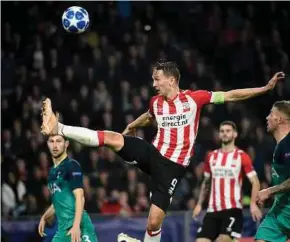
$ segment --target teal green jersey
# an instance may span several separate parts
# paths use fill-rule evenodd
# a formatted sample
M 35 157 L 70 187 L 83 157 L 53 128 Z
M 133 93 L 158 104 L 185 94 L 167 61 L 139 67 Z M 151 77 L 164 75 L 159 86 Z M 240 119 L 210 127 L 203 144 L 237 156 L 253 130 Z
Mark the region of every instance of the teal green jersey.
M 285 180 L 290 179 L 290 132 L 286 137 L 277 144 L 274 152 L 272 166 L 272 179 L 273 185 L 278 185 L 285 181 Z M 290 191 L 286 191 L 288 192 L 282 192 L 275 195 L 275 205 L 276 205 L 281 208 L 285 212 L 290 215 Z
M 83 188 L 83 177 L 82 170 L 80 165 L 77 161 L 70 159 L 67 156 L 59 165 L 50 169 L 48 179 L 48 187 L 51 193 L 52 201 L 55 211 L 58 222 L 58 228 L 64 231 L 69 229 L 73 225 L 75 214 L 75 197 L 73 193 L 74 189 Z M 86 226 L 88 223 L 91 224 L 91 221 L 86 211 L 84 211 L 81 223 L 81 227 Z
M 290 223 L 289 225 L 290 217 L 290 191 L 285 191 L 287 192 L 282 192 L 275 195 L 275 200 L 273 205 L 260 225 L 255 236 L 255 240 L 282 242 L 287 241 L 287 238 L 290 238 Z M 277 144 L 274 152 L 272 166 L 272 179 L 273 185 L 278 185 L 284 182 L 285 180 L 290 179 L 290 132 L 286 137 Z

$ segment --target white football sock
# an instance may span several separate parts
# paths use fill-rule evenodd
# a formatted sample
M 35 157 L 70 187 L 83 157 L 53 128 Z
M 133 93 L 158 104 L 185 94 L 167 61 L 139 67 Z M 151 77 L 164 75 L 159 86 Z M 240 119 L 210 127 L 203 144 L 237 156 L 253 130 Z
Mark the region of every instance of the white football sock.
M 144 239 L 144 242 L 160 242 L 161 240 L 161 227 L 160 229 L 156 231 L 151 231 L 149 233 L 147 229 L 145 235 Z
M 74 140 L 82 144 L 89 146 L 97 146 L 104 145 L 104 131 L 96 131 L 81 127 L 70 126 L 59 123 L 58 124 L 58 134 Z

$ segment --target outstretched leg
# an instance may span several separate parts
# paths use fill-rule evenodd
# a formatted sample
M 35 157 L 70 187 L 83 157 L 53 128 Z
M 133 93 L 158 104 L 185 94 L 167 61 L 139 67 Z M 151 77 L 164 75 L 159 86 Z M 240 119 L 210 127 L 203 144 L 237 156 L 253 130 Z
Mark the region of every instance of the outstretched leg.
M 51 102 L 48 97 L 43 103 L 42 114 L 42 125 L 41 130 L 43 134 L 48 135 L 61 135 L 79 142 L 85 145 L 94 147 L 101 146 L 105 145 L 111 148 L 115 151 L 119 151 L 124 145 L 124 138 L 122 134 L 110 131 L 96 131 L 81 127 L 77 127 L 65 125 L 58 122 L 58 115 L 55 115 L 52 109 Z
M 125 136 L 119 133 L 110 131 L 105 131 L 93 130 L 81 127 L 70 126 L 62 124 L 58 122 L 58 116 L 53 113 L 50 99 L 47 98 L 43 103 L 42 112 L 42 121 L 41 132 L 45 135 L 62 135 L 70 139 L 74 140 L 87 146 L 95 147 L 102 146 L 106 146 L 110 148 L 115 151 L 118 155 L 126 161 L 132 164 L 137 164 L 140 169 L 150 175 L 150 166 L 149 162 L 150 156 L 150 145 L 145 141 L 137 137 Z

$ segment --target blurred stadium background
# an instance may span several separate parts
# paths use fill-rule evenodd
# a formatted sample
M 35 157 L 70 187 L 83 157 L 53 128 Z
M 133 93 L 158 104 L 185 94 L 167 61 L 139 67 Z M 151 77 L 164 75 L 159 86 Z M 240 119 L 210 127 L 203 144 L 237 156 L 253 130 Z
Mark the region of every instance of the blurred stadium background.
M 1 191 L 2 241 L 24 242 L 41 241 L 36 232 L 39 217 L 50 203 L 49 191 L 46 186 L 47 173 L 51 163 L 44 137 L 40 133 L 40 107 L 44 96 L 51 97 L 55 107 L 62 115 L 64 123 L 98 129 L 108 129 L 119 131 L 148 108 L 149 97 L 152 95 L 150 65 L 160 58 L 175 59 L 180 66 L 182 75 L 181 88 L 223 90 L 264 85 L 275 71 L 281 70 L 286 73 L 286 81 L 279 83 L 277 88 L 270 94 L 240 103 L 215 106 L 209 105 L 203 110 L 196 147 L 196 152 L 186 176 L 179 186 L 163 228 L 164 234 L 162 242 L 193 241 L 199 222 L 191 219 L 191 213 L 196 201 L 202 177 L 204 154 L 218 146 L 217 135 L 218 124 L 224 120 L 233 120 L 239 127 L 238 146 L 248 152 L 252 158 L 263 188 L 271 184 L 270 165 L 274 143 L 273 139 L 265 132 L 265 118 L 273 102 L 290 97 L 289 63 L 290 35 L 290 8 L 284 2 L 79 2 L 1 2 L 1 90 L 1 112 L 2 116 L 1 143 Z M 117 232 L 126 232 L 141 239 L 144 232 L 148 207 L 148 178 L 137 170 L 125 164 L 112 152 L 105 148 L 91 149 L 72 142 L 69 155 L 80 161 L 85 173 L 86 209 L 92 216 L 100 241 L 116 241 Z M 87 33 L 80 35 L 66 34 L 61 25 L 61 16 L 66 7 L 78 5 L 88 9 L 92 25 Z M 243 237 L 255 235 L 256 225 L 248 214 L 250 187 L 245 181 L 243 192 L 245 213 Z M 150 141 L 154 134 L 154 127 L 138 131 L 138 135 Z M 50 241 L 55 226 L 52 222 L 46 241 Z M 271 205 L 270 201 L 265 206 L 265 210 Z

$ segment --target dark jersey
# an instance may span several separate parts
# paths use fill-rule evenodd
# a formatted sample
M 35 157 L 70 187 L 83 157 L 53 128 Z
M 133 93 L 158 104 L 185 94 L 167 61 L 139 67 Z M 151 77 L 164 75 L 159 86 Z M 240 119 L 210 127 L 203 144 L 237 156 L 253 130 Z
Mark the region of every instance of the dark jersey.
M 49 172 L 48 183 L 48 187 L 51 193 L 52 199 L 52 204 L 53 204 L 58 222 L 58 228 L 65 230 L 69 229 L 73 225 L 75 214 L 75 197 L 73 191 L 78 188 L 83 188 L 83 177 L 82 170 L 80 165 L 77 161 L 70 159 L 67 157 L 57 166 L 51 168 Z M 87 213 L 84 211 L 82 219 L 81 226 L 87 222 L 92 223 Z
M 285 180 L 290 179 L 290 133 L 288 133 L 288 135 L 282 140 L 277 144 L 274 152 L 272 164 L 272 179 L 273 185 L 278 185 L 285 181 Z M 290 216 L 290 191 L 285 192 L 276 194 L 275 199 L 275 205 L 277 205 L 280 207 L 285 209 L 284 212 L 288 212 Z

